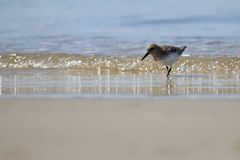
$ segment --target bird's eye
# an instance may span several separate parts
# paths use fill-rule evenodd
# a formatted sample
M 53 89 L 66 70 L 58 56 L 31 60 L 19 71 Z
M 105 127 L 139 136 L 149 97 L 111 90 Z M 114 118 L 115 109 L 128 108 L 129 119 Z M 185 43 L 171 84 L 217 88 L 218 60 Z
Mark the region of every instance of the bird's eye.
M 152 51 L 153 49 L 154 48 L 149 48 L 148 51 Z

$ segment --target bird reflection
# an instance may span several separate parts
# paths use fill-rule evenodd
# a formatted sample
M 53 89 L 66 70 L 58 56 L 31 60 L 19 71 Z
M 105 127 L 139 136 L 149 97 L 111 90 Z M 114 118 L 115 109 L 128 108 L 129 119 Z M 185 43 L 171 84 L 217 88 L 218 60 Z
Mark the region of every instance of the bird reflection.
M 165 87 L 166 95 L 170 95 L 169 96 L 173 95 L 173 91 L 174 83 L 171 78 L 167 78 L 165 82 Z

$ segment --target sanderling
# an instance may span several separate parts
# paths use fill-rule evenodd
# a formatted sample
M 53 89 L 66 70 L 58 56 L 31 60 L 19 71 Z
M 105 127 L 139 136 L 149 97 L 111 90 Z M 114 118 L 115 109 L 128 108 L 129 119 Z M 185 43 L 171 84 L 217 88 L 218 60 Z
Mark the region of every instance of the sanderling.
M 173 46 L 165 45 L 160 46 L 156 44 L 152 44 L 147 47 L 147 52 L 141 60 L 144 60 L 149 54 L 153 56 L 153 58 L 155 61 L 159 61 L 164 65 L 166 66 L 167 72 L 167 78 L 169 78 L 170 73 L 172 69 L 172 65 L 178 60 L 184 51 L 187 47 L 185 46 L 181 47 L 177 47 Z

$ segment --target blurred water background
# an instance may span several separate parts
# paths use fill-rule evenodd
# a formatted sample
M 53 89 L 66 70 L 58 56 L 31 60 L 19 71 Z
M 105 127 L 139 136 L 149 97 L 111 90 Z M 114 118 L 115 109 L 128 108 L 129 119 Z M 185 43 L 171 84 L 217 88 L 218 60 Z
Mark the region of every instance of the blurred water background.
M 82 95 L 104 95 L 147 95 L 151 96 L 166 95 L 240 95 L 240 67 L 240 0 L 234 0 L 155 0 L 120 0 L 50 0 L 0 0 L 0 95 Z M 148 58 L 144 63 L 139 60 L 144 55 L 146 46 L 151 42 L 180 46 L 186 45 L 188 47 L 180 61 L 174 66 L 173 75 L 171 81 L 166 81 L 164 67 Z
M 1 54 L 8 52 L 38 52 L 57 53 L 61 52 L 68 53 L 91 54 L 130 54 L 141 55 L 147 44 L 154 42 L 162 44 L 186 45 L 189 46 L 188 53 L 192 55 L 239 55 L 240 45 L 240 1 L 236 0 L 185 0 L 181 1 L 175 0 L 151 0 L 147 1 L 141 0 L 124 0 L 120 1 L 114 0 L 46 0 L 0 0 L 0 50 Z

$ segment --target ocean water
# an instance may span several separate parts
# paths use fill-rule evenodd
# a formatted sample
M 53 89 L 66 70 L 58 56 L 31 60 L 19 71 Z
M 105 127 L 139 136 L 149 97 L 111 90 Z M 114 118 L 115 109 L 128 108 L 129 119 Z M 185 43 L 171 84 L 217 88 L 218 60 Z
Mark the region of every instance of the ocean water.
M 239 68 L 240 60 L 240 0 L 207 0 L 197 1 L 185 0 L 181 1 L 155 0 L 145 1 L 141 0 L 123 1 L 109 0 L 71 0 L 67 1 L 59 0 L 0 0 L 0 96 L 38 96 L 42 95 L 51 96 L 121 96 L 154 96 L 185 95 L 189 96 L 194 95 L 233 95 L 238 96 L 240 92 Z M 181 46 L 185 45 L 188 47 L 180 60 L 174 66 L 171 79 L 167 80 L 165 76 L 166 72 L 165 67 L 149 58 L 144 61 L 139 61 L 146 51 L 147 44 L 154 43 Z
M 147 1 L 141 0 L 124 0 L 120 1 L 112 0 L 71 0 L 67 1 L 61 0 L 54 0 L 50 1 L 46 0 L 0 0 L 0 54 L 12 52 L 31 53 L 63 53 L 92 54 L 107 54 L 114 55 L 118 54 L 129 55 L 142 55 L 147 45 L 152 42 L 161 44 L 184 45 L 188 46 L 187 54 L 192 55 L 239 55 L 240 44 L 240 2 L 237 0 L 206 0 L 198 1 L 186 0 L 180 1 L 174 0 L 170 1 L 166 0 L 151 0 Z

